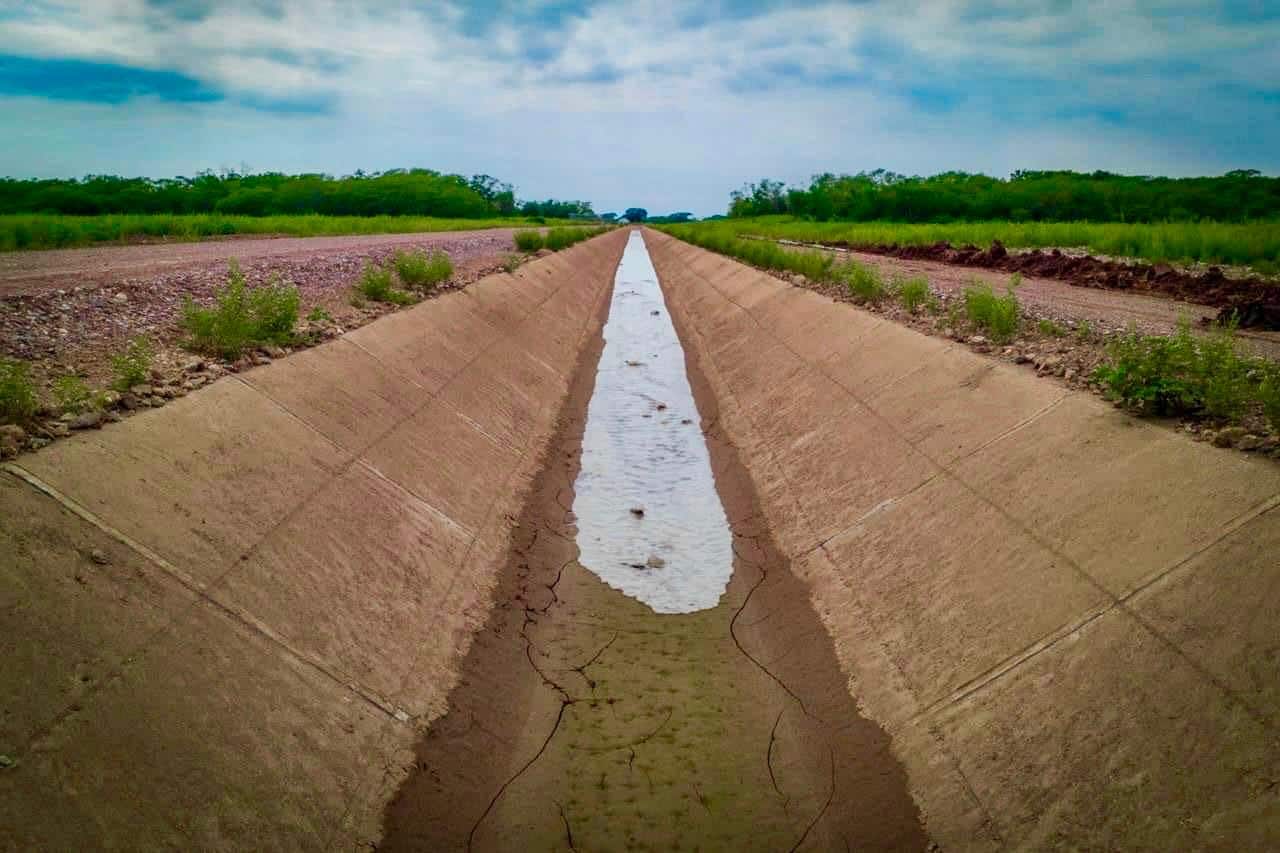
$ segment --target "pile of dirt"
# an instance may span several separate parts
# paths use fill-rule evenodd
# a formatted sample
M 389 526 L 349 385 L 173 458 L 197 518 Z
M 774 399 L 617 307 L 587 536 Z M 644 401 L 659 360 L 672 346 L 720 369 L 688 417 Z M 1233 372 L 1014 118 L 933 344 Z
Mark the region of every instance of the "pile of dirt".
M 993 269 L 1067 281 L 1078 286 L 1155 293 L 1221 309 L 1224 320 L 1235 314 L 1240 328 L 1280 330 L 1280 286 L 1259 277 L 1228 278 L 1219 267 L 1211 266 L 1202 275 L 1181 271 L 1167 264 L 1139 264 L 1065 253 L 1059 249 L 1010 252 L 997 240 L 986 250 L 972 245 L 955 246 L 945 241 L 927 245 L 852 245 L 845 241 L 836 241 L 825 245 L 905 259 L 934 261 L 957 265 Z

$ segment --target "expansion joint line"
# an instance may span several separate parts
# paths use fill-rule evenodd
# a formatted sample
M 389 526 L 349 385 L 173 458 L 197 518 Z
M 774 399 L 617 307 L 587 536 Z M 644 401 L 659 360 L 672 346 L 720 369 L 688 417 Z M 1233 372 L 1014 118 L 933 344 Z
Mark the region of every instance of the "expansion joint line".
M 226 603 L 211 595 L 210 587 L 124 532 L 110 525 L 90 510 L 25 469 L 13 463 L 5 463 L 0 467 L 134 552 L 186 588 L 199 599 L 214 607 L 235 622 L 264 638 L 289 656 L 316 671 L 331 681 L 355 694 L 377 710 L 399 723 L 408 723 L 410 715 L 368 688 L 353 680 L 343 677 L 318 660 L 298 650 L 260 620 L 238 607 Z

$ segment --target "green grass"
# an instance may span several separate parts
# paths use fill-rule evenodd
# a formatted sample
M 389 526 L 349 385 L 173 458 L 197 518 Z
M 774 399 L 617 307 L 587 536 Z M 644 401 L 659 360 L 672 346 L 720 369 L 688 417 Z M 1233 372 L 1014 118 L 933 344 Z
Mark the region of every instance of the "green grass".
M 1037 328 L 1041 334 L 1050 337 L 1063 337 L 1067 334 L 1067 330 L 1062 326 L 1054 321 L 1049 319 L 1040 319 L 1037 323 Z
M 976 280 L 964 290 L 964 303 L 966 317 L 972 326 L 984 332 L 996 343 L 1006 343 L 1017 334 L 1020 316 L 1020 307 L 1012 285 L 1004 296 L 997 296 L 989 284 Z
M 91 390 L 81 377 L 72 374 L 59 377 L 52 383 L 51 390 L 55 403 L 59 410 L 65 413 L 79 414 L 100 407 L 100 399 Z
M 410 304 L 414 300 L 410 294 L 396 288 L 391 267 L 380 267 L 367 262 L 363 272 L 353 288 L 360 300 L 401 305 Z
M 283 345 L 293 341 L 300 300 L 296 287 L 275 280 L 249 289 L 237 263 L 233 260 L 229 266 L 228 283 L 217 295 L 215 305 L 209 308 L 200 307 L 189 298 L 185 299 L 180 322 L 189 335 L 186 344 L 190 349 L 231 359 L 237 358 L 247 349 L 268 344 Z
M 1264 362 L 1259 365 L 1258 372 L 1260 376 L 1257 397 L 1262 407 L 1263 413 L 1270 423 L 1273 429 L 1280 432 L 1280 363 L 1270 362 Z
M 440 250 L 433 250 L 429 253 L 421 252 L 397 252 L 393 261 L 396 272 L 400 280 L 405 286 L 418 290 L 429 291 L 452 276 L 453 272 L 452 262 L 446 253 Z
M 112 385 L 117 391 L 126 391 L 133 386 L 146 382 L 149 377 L 153 354 L 151 342 L 145 337 L 139 336 L 128 341 L 123 351 L 113 356 L 111 360 L 114 374 Z
M 98 243 L 152 240 L 194 241 L 213 237 L 233 235 L 286 235 L 299 237 L 399 233 L 415 233 L 512 227 L 525 228 L 536 224 L 532 218 L 452 219 L 411 216 L 325 216 L 321 215 L 243 216 L 210 214 L 168 215 L 115 214 L 96 216 L 78 216 L 35 214 L 0 215 L 0 251 L 75 247 Z M 571 220 L 551 220 L 550 224 L 563 224 Z
M 0 423 L 26 424 L 33 417 L 38 407 L 38 400 L 34 384 L 30 378 L 28 364 L 23 361 L 0 357 Z
M 523 230 L 517 232 L 514 236 L 514 241 L 516 246 L 520 251 L 528 253 L 536 252 L 544 247 L 544 239 L 542 233 L 536 230 Z
M 1207 222 L 1187 223 L 1006 222 L 1002 221 L 939 224 L 812 222 L 785 216 L 766 216 L 670 226 L 670 233 L 692 242 L 691 233 L 714 233 L 731 237 L 749 235 L 811 243 L 845 243 L 852 246 L 901 245 L 929 245 L 940 241 L 989 247 L 994 239 L 1012 248 L 1084 247 L 1094 254 L 1140 258 L 1147 261 L 1198 262 L 1251 265 L 1264 274 L 1280 273 L 1280 222 L 1226 223 Z
M 848 260 L 834 267 L 832 271 L 836 280 L 844 284 L 852 298 L 859 303 L 870 304 L 878 303 L 890 294 L 878 269 L 852 260 Z
M 834 261 L 830 253 L 810 250 L 789 250 L 769 241 L 739 239 L 730 229 L 681 225 L 660 225 L 654 227 L 700 247 L 735 258 L 751 265 L 768 270 L 801 274 L 814 281 L 832 281 L 834 274 Z
M 919 308 L 924 307 L 931 310 L 937 306 L 937 300 L 930 289 L 927 279 L 922 276 L 918 276 L 905 279 L 897 283 L 896 290 L 897 297 L 902 305 L 908 312 L 915 313 Z
M 1224 328 L 1205 338 L 1192 335 L 1189 322 L 1184 319 L 1172 336 L 1142 335 L 1133 329 L 1108 345 L 1108 361 L 1097 369 L 1095 376 L 1110 397 L 1128 407 L 1150 414 L 1201 414 L 1230 421 L 1238 419 L 1253 401 L 1261 403 L 1268 417 L 1276 424 L 1273 395 L 1275 365 L 1243 356 L 1237 351 L 1232 328 Z

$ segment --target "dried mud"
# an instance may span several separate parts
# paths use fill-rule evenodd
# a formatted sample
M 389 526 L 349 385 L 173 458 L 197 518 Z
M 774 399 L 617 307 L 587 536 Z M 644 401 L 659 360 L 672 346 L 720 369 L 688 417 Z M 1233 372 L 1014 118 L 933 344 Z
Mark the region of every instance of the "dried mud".
M 806 587 L 793 575 L 770 537 L 744 465 L 720 428 L 715 401 L 691 353 L 686 358 L 710 451 L 717 487 L 732 526 L 735 573 L 718 607 L 692 614 L 661 616 L 602 583 L 578 563 L 572 504 L 586 414 L 602 344 L 599 333 L 584 351 L 558 430 L 517 528 L 488 622 L 473 643 L 447 713 L 425 733 L 411 774 L 385 812 L 384 850 L 517 849 L 838 849 L 921 850 L 928 844 L 902 768 L 891 753 L 887 734 L 858 714 L 830 640 L 810 605 Z

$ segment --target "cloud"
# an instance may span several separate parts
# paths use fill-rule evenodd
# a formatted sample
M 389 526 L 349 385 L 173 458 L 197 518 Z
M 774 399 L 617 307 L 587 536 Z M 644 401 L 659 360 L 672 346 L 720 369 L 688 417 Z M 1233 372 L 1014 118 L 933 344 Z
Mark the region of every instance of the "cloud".
M 1122 0 L 920 0 L 916 2 L 713 2 L 693 0 L 486 0 L 382 0 L 361 4 L 327 0 L 0 0 L 0 52 L 17 64 L 0 67 L 0 95 L 10 95 L 0 130 L 23 128 L 27 141 L 0 154 L 0 173 L 44 174 L 56 163 L 93 163 L 93 170 L 157 174 L 246 161 L 261 169 L 346 171 L 407 165 L 496 174 L 515 183 L 523 196 L 586 197 L 605 208 L 720 210 L 736 185 L 765 175 L 800 181 L 817 171 L 883 167 L 912 174 L 959 168 L 1003 174 L 1018 168 L 1077 168 L 1188 174 L 1247 167 L 1280 170 L 1280 12 L 1271 3 Z M 145 114 L 152 134 L 138 145 L 106 150 L 82 140 L 120 133 L 118 118 Z M 28 120 L 37 113 L 46 125 L 33 131 Z M 211 128 L 209 138 L 193 138 L 193 128 Z

